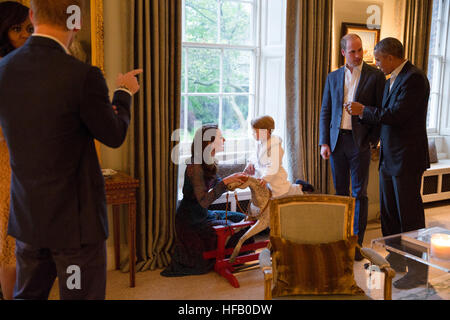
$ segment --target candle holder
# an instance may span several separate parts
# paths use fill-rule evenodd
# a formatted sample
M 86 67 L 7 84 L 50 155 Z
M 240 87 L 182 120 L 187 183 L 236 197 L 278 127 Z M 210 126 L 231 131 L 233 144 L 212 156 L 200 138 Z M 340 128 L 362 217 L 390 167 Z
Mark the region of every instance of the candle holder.
M 431 240 L 431 256 L 434 256 L 433 257 L 441 260 L 450 261 L 450 235 L 448 234 L 439 234 L 441 233 L 432 235 Z

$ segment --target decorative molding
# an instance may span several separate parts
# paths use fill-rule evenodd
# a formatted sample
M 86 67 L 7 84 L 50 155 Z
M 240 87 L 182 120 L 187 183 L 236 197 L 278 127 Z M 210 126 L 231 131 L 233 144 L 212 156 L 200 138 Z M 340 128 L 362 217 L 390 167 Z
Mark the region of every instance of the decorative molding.
M 90 0 L 91 12 L 91 26 L 93 26 L 91 29 L 92 58 L 92 65 L 99 67 L 104 74 L 104 29 L 103 6 L 103 0 Z

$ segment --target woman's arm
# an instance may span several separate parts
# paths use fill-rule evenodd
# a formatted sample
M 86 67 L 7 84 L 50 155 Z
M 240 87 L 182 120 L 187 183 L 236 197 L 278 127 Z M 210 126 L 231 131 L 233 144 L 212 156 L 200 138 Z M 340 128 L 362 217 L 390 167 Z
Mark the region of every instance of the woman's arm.
M 193 165 L 193 167 L 188 174 L 192 182 L 196 198 L 199 203 L 203 208 L 207 208 L 224 193 L 227 191 L 227 184 L 238 182 L 242 183 L 247 182 L 248 176 L 242 173 L 236 173 L 227 177 L 223 179 L 217 178 L 215 185 L 212 189 L 208 190 L 206 184 L 204 177 L 204 171 L 201 165 Z
M 203 208 L 207 208 L 224 193 L 227 189 L 225 184 L 222 180 L 218 179 L 216 185 L 212 189 L 208 190 L 206 184 L 204 177 L 204 171 L 201 165 L 193 165 L 193 168 L 191 172 L 190 176 L 193 185 L 194 191 L 195 196 L 198 202 Z

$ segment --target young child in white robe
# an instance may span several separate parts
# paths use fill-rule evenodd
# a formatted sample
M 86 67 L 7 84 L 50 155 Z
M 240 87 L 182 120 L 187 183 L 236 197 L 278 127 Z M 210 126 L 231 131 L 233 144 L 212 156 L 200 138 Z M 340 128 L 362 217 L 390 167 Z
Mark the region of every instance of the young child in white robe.
M 284 155 L 284 151 L 282 147 L 282 138 L 271 134 L 275 128 L 275 123 L 272 117 L 268 116 L 264 116 L 252 120 L 253 135 L 257 143 L 257 152 L 255 156 L 251 157 L 244 172 L 249 175 L 259 179 L 261 184 L 268 184 L 274 198 L 295 195 L 304 195 L 302 185 L 296 184 L 291 184 L 288 180 L 288 175 L 282 164 L 282 160 Z

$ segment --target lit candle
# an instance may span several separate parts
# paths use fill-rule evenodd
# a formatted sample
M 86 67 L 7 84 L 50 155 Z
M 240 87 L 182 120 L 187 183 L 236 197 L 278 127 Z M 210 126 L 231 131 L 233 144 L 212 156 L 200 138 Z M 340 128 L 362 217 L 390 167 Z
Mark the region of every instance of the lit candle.
M 436 258 L 444 260 L 450 260 L 450 235 L 448 234 L 436 234 L 432 236 L 431 241 L 431 255 L 435 257 Z

